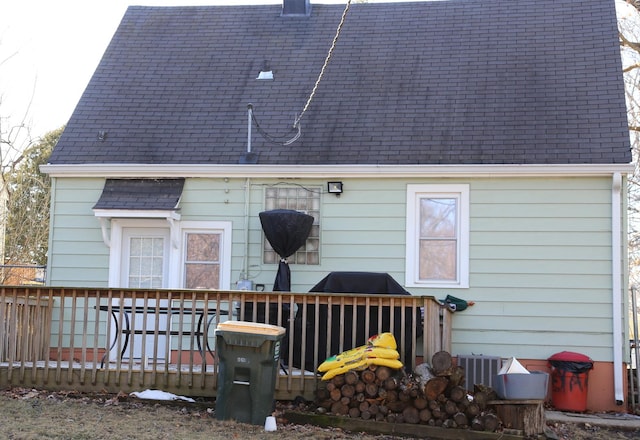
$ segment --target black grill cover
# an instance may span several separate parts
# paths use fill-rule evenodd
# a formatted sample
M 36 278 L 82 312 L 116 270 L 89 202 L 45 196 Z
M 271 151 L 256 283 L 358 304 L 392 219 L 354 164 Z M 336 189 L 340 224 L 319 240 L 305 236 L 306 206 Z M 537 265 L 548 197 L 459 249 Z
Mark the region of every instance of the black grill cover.
M 306 325 L 306 334 L 305 369 L 309 370 L 313 368 L 313 359 L 316 352 L 320 363 L 330 356 L 339 353 L 340 338 L 345 334 L 344 350 L 364 345 L 368 338 L 378 333 L 378 307 L 371 307 L 369 328 L 365 329 L 365 306 L 357 306 L 357 323 L 355 344 L 351 346 L 353 306 L 344 306 L 345 315 L 344 328 L 340 328 L 340 306 L 332 306 L 331 311 L 332 316 L 331 327 L 325 332 L 320 331 L 318 347 L 314 346 L 313 337 L 316 317 L 314 305 L 307 305 L 307 314 L 306 321 L 302 322 L 302 309 L 297 310 L 294 326 L 293 351 L 293 366 L 300 368 L 302 363 L 301 354 L 302 329 Z M 310 291 L 315 292 L 369 294 L 411 295 L 387 273 L 361 272 L 332 272 L 314 286 Z M 413 317 L 411 308 L 407 307 L 405 311 L 405 328 L 399 328 L 402 314 L 402 307 L 393 307 L 394 327 L 393 333 L 399 346 L 405 333 L 405 346 L 397 349 L 404 348 L 405 357 L 401 359 L 408 370 L 412 364 L 412 348 L 410 339 L 413 326 L 417 326 L 416 331 L 418 336 L 422 335 L 421 315 L 419 309 Z M 385 305 L 382 309 L 382 332 L 390 332 L 391 307 Z M 317 316 L 321 329 L 328 322 L 329 310 L 328 305 L 320 305 Z M 327 352 L 327 341 L 330 341 L 330 350 Z M 287 362 L 288 358 L 283 356 L 283 361 Z

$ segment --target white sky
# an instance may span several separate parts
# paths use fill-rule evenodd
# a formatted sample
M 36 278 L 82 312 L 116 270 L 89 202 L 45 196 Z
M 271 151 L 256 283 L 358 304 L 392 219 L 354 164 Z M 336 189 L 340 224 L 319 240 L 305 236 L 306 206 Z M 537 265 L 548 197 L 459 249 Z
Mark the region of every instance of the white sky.
M 0 115 L 4 128 L 18 124 L 27 113 L 27 124 L 31 126 L 33 135 L 40 136 L 65 124 L 70 116 L 129 5 L 155 5 L 164 6 L 181 5 L 280 4 L 281 0 L 73 0 L 12 0 L 3 2 L 0 13 Z M 346 0 L 321 0 L 314 3 L 341 3 L 346 4 Z

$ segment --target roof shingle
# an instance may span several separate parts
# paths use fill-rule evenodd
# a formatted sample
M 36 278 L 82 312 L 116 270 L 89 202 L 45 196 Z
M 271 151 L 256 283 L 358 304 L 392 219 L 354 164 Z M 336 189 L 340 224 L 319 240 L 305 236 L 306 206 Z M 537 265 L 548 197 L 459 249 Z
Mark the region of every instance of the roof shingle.
M 102 194 L 93 209 L 116 210 L 148 210 L 171 211 L 178 210 L 178 205 L 181 197 L 185 179 L 106 179 Z
M 309 108 L 301 120 L 301 138 L 289 145 L 270 142 L 253 127 L 252 151 L 258 155 L 258 164 L 557 164 L 630 163 L 631 157 L 614 4 L 613 0 L 530 0 L 454 0 L 434 2 L 353 4 L 329 64 Z M 343 5 L 314 4 L 310 17 L 281 17 L 281 6 L 129 7 L 49 161 L 53 164 L 113 163 L 165 164 L 237 164 L 247 148 L 247 105 L 251 103 L 262 131 L 286 141 L 296 116 L 301 112 L 317 78 L 343 12 Z M 255 80 L 266 59 L 274 73 L 274 81 Z M 101 129 L 109 134 L 103 142 L 96 137 Z

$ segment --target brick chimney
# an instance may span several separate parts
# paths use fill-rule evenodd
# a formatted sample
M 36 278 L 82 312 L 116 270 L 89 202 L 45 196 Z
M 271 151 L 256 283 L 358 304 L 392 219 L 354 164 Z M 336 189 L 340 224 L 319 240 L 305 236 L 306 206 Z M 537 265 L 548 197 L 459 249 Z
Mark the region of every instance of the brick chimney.
M 282 16 L 310 16 L 311 12 L 311 7 L 310 0 L 283 0 Z

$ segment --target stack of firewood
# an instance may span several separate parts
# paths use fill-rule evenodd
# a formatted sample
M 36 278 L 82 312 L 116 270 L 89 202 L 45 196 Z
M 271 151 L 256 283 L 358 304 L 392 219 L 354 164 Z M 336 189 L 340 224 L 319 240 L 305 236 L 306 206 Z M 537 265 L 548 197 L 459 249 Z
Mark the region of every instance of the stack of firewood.
M 427 424 L 433 426 L 467 428 L 494 432 L 500 426 L 500 420 L 487 406 L 487 402 L 492 399 L 491 390 L 477 389 L 471 396 L 464 387 L 464 372 L 461 367 L 453 365 L 451 354 L 441 351 L 433 356 L 431 365 L 423 364 L 415 369 L 422 374 L 406 375 L 403 370 L 393 370 L 386 366 L 372 365 L 361 371 L 352 370 L 321 383 L 316 394 L 316 403 L 320 412 L 327 412 L 332 414 L 364 419 L 397 423 Z

